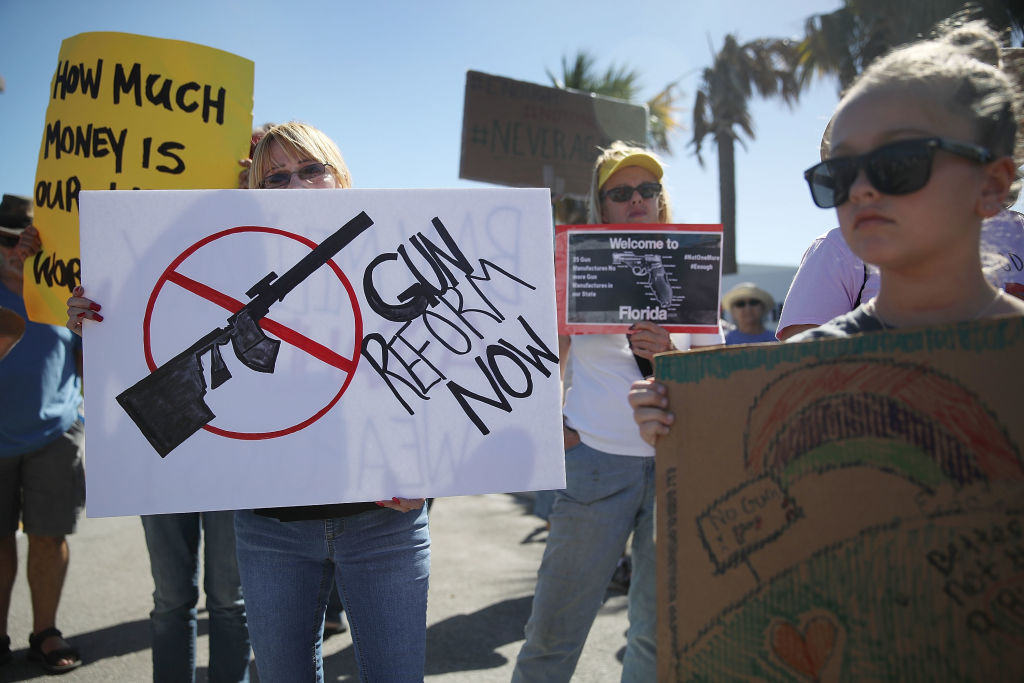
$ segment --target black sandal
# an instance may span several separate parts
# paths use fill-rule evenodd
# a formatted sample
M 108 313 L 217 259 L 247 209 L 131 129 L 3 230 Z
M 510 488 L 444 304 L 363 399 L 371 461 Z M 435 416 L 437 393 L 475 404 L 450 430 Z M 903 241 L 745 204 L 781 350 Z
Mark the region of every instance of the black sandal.
M 12 661 L 13 656 L 10 647 L 11 642 L 9 635 L 5 635 L 0 641 L 0 666 L 7 664 Z
M 61 631 L 54 627 L 50 627 L 37 634 L 30 634 L 29 639 L 30 646 L 28 656 L 29 660 L 39 662 L 42 667 L 50 673 L 63 673 L 79 667 L 82 663 L 79 651 L 74 647 L 59 648 L 49 652 L 43 653 L 42 644 L 50 637 L 63 638 Z M 62 659 L 71 659 L 71 663 L 63 665 L 56 664 Z

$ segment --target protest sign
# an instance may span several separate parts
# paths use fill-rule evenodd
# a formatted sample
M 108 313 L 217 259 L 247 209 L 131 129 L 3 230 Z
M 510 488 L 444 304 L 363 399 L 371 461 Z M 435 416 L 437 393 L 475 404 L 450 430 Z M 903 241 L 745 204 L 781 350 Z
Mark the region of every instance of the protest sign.
M 556 278 L 559 334 L 622 333 L 640 320 L 655 322 L 671 332 L 718 333 L 722 237 L 722 225 L 602 224 L 598 225 L 560 225 L 556 227 Z
M 33 321 L 62 325 L 66 319 L 66 300 L 79 281 L 78 195 L 82 190 L 228 188 L 237 186 L 238 160 L 246 157 L 252 124 L 254 63 L 239 56 L 197 44 L 122 33 L 98 32 L 78 34 L 63 41 L 52 80 L 34 187 L 35 223 L 42 237 L 43 251 L 26 265 L 24 290 L 27 310 Z
M 659 680 L 828 681 L 867 680 L 1023 680 L 1024 664 L 1020 649 L 1024 626 L 1024 422 L 1019 395 L 1024 382 L 1024 318 L 1015 317 L 913 330 L 880 332 L 839 339 L 733 348 L 656 356 L 656 376 L 667 385 L 675 423 L 657 446 L 658 500 Z
M 584 196 L 588 193 L 595 161 L 601 147 L 606 147 L 617 139 L 643 145 L 647 139 L 647 106 L 604 96 L 545 86 L 477 72 L 468 71 L 466 81 L 459 177 L 517 187 L 548 187 L 556 196 L 567 195 Z
M 553 266 L 549 196 L 547 190 L 492 190 L 198 191 L 82 192 L 82 273 L 90 296 L 102 304 L 105 320 L 84 329 L 89 515 L 98 516 L 303 505 L 560 488 L 564 486 Z

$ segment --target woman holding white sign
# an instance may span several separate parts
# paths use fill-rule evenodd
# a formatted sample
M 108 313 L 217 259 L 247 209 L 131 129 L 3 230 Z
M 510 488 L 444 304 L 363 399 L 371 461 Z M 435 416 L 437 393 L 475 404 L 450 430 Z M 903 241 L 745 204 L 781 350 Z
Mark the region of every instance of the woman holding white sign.
M 425 662 L 426 614 L 430 543 L 424 499 L 392 499 L 388 501 L 237 511 L 235 517 L 237 556 L 252 643 L 260 679 L 265 683 L 314 680 L 323 682 L 322 644 L 325 612 L 332 585 L 336 582 L 349 619 L 361 681 L 422 681 Z M 302 123 L 292 122 L 273 126 L 256 145 L 248 175 L 250 189 L 343 189 L 351 186 L 351 176 L 337 147 L 322 131 Z M 80 332 L 83 319 L 97 319 L 93 302 L 80 296 L 68 299 L 69 327 Z
M 567 488 L 556 492 L 550 516 L 551 527 L 539 572 L 531 616 L 526 627 L 526 641 L 517 659 L 513 682 L 569 681 L 628 537 L 632 534 L 633 567 L 629 593 L 629 626 L 622 681 L 650 681 L 656 679 L 655 641 L 654 450 L 640 439 L 624 398 L 631 383 L 650 373 L 649 363 L 656 352 L 723 343 L 721 335 L 669 334 L 664 328 L 649 321 L 636 322 L 628 335 L 580 335 L 560 338 L 560 357 L 572 376 L 563 407 Z M 616 141 L 595 162 L 589 202 L 590 223 L 669 223 L 669 204 L 660 182 L 664 172 L 661 163 L 646 150 Z

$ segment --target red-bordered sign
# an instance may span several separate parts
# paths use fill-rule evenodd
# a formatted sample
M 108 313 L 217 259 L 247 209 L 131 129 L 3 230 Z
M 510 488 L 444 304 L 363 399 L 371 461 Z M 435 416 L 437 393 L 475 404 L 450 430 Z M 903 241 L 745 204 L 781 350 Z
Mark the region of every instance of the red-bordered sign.
M 624 333 L 636 322 L 646 320 L 660 325 L 671 332 L 718 333 L 721 268 L 722 229 L 721 224 L 602 224 L 598 225 L 560 225 L 556 227 L 556 294 L 559 334 L 601 334 Z

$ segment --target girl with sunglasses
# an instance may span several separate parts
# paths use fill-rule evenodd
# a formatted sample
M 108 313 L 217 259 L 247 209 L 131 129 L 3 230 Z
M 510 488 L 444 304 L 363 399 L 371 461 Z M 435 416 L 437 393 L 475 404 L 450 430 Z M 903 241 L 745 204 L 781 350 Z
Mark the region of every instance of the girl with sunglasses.
M 325 612 L 332 584 L 336 584 L 348 614 L 360 681 L 419 681 L 424 675 L 430 543 L 424 499 L 394 499 L 387 501 L 236 511 L 235 521 L 238 567 L 245 599 L 249 630 L 260 679 L 263 683 L 323 680 L 322 643 Z M 323 132 L 304 123 L 292 122 L 272 126 L 256 144 L 248 174 L 249 188 L 342 189 L 351 187 L 351 176 L 337 147 Z M 68 301 L 69 327 L 80 333 L 83 319 L 101 320 L 95 304 L 79 292 Z
M 804 173 L 817 206 L 836 209 L 843 237 L 856 257 L 879 268 L 879 295 L 822 326 L 796 335 L 790 341 L 988 318 L 1003 315 L 1024 315 L 1024 302 L 992 286 L 984 276 L 979 249 L 982 220 L 1000 213 L 1015 181 L 1016 164 L 1013 158 L 1018 116 L 1015 88 L 1005 73 L 976 57 L 999 52 L 995 36 L 980 23 L 971 23 L 940 38 L 900 48 L 872 64 L 842 98 L 834 115 L 826 160 Z M 629 396 L 642 437 L 652 445 L 672 421 L 662 384 L 636 383 Z
M 563 406 L 566 488 L 556 492 L 549 519 L 550 530 L 539 572 L 530 619 L 512 678 L 516 683 L 569 681 L 627 540 L 632 533 L 632 572 L 629 590 L 629 627 L 622 673 L 622 681 L 656 681 L 655 632 L 654 479 L 654 450 L 639 438 L 624 399 L 630 384 L 651 371 L 639 369 L 660 351 L 723 343 L 720 335 L 670 335 L 664 328 L 649 322 L 639 322 L 628 335 L 583 335 L 559 338 L 563 374 L 570 382 Z M 596 159 L 589 196 L 588 219 L 591 223 L 669 223 L 669 202 L 660 184 L 664 169 L 658 160 L 645 150 L 616 141 Z
M 849 250 L 839 228 L 834 228 L 814 240 L 803 255 L 782 309 L 777 335 L 783 341 L 798 333 L 815 327 L 841 314 L 849 312 L 878 293 L 879 284 L 878 269 L 867 265 Z M 981 255 L 986 276 L 992 284 L 1020 297 L 1024 295 L 1024 215 L 1007 208 L 996 215 L 982 221 L 981 236 Z M 1002 68 L 1020 87 L 1024 81 L 1024 48 L 1005 48 L 984 56 L 987 62 Z M 821 155 L 823 161 L 828 157 L 831 128 L 829 124 L 822 138 Z M 1004 204 L 1009 207 L 1017 200 L 1017 194 L 1015 186 Z M 1018 136 L 1018 148 L 1022 144 Z

